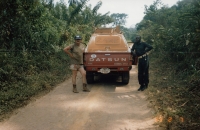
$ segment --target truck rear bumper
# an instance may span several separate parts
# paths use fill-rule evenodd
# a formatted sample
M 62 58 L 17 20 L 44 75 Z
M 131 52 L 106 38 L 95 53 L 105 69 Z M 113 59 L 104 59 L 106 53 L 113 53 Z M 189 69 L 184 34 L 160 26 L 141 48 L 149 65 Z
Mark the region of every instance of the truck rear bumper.
M 99 72 L 101 68 L 106 68 L 110 69 L 110 72 L 114 72 L 125 71 L 130 71 L 132 68 L 132 66 L 127 66 L 113 67 L 106 67 L 92 66 L 87 66 L 83 68 L 87 71 L 94 71 Z

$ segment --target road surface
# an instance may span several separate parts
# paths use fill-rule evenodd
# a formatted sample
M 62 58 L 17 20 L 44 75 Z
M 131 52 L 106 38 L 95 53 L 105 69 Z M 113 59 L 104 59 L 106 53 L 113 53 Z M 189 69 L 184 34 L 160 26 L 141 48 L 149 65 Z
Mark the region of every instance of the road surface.
M 137 79 L 137 67 L 133 66 L 133 68 L 130 73 L 131 74 L 130 81 L 128 85 L 122 85 L 119 78 L 117 82 L 109 77 L 104 78 L 100 78 L 97 82 L 88 86 L 91 90 L 91 92 L 83 92 L 81 78 L 79 73 L 77 79 L 77 86 L 79 93 L 73 93 L 72 90 L 71 79 L 68 79 L 64 82 L 60 84 L 53 90 L 49 93 L 33 101 L 26 106 L 17 110 L 10 118 L 0 123 L 0 130 L 161 130 L 155 124 L 154 126 L 155 120 L 153 117 L 153 110 L 147 107 L 148 105 L 147 97 L 145 96 L 144 92 L 138 92 L 137 90 L 139 86 Z

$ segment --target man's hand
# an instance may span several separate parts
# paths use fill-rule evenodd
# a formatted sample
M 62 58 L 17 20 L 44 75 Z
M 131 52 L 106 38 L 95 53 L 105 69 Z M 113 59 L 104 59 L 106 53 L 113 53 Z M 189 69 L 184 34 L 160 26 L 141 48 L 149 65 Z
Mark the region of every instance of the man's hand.
M 131 54 L 134 56 L 136 56 L 136 53 L 133 51 L 131 51 Z
M 67 54 L 72 58 L 74 58 L 73 54 L 71 53 Z
M 149 55 L 151 51 L 149 51 L 145 53 L 147 54 L 148 55 Z

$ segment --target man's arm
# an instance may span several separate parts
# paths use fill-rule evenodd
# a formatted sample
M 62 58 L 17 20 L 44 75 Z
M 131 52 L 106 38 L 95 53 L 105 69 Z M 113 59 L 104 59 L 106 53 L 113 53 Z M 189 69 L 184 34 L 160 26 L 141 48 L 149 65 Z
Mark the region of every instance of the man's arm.
M 154 48 L 152 46 L 146 43 L 145 44 L 146 48 L 145 49 L 145 53 L 151 52 L 150 51 Z
M 69 55 L 71 58 L 74 58 L 73 54 L 71 52 L 71 48 L 73 47 L 70 46 L 68 46 L 63 49 L 65 53 Z
M 134 44 L 131 49 L 131 54 L 134 56 L 136 56 L 135 49 L 135 44 Z

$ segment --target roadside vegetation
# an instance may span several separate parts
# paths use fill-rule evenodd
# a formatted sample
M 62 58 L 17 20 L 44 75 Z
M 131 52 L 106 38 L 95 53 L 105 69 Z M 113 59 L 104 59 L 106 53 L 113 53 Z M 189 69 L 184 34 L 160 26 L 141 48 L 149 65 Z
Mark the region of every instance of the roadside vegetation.
M 103 26 L 107 24 L 125 24 L 126 14 L 109 14 L 109 12 L 104 14 L 98 13 L 98 11 L 102 4 L 102 2 L 98 2 L 93 8 L 89 5 L 86 5 L 88 0 L 69 0 L 67 4 L 62 1 L 56 3 L 52 0 L 25 0 L 21 1 L 17 0 L 5 0 L 0 2 L 0 44 L 0 116 L 0 120 L 4 119 L 6 114 L 10 113 L 14 110 L 27 104 L 31 98 L 37 95 L 51 90 L 59 83 L 60 83 L 70 76 L 70 72 L 68 67 L 69 65 L 69 57 L 63 52 L 63 48 L 67 45 L 71 44 L 75 35 L 81 35 L 85 44 L 88 41 L 95 28 Z M 119 19 L 114 21 L 113 19 Z
M 150 67 L 151 74 L 150 75 L 151 86 L 149 89 L 148 94 L 151 106 L 156 109 L 156 115 L 157 123 L 166 128 L 170 130 L 172 129 L 177 130 L 179 129 L 196 130 L 200 128 L 200 90 L 200 45 L 199 43 L 200 39 L 200 4 L 198 0 L 182 0 L 172 7 L 162 6 L 162 3 L 159 1 L 154 2 L 150 7 L 146 7 L 145 16 L 141 22 L 137 24 L 137 32 L 143 37 L 145 41 L 153 45 L 154 49 L 151 56 L 151 61 Z
M 200 5 L 199 0 L 182 0 L 172 7 L 168 7 L 162 4 L 160 0 L 156 0 L 150 7 L 146 6 L 145 15 L 142 21 L 137 24 L 135 28 L 127 28 L 123 26 L 126 22 L 127 15 L 118 13 L 114 14 L 107 13 L 103 14 L 97 12 L 103 3 L 99 1 L 94 8 L 87 4 L 87 0 L 69 0 L 67 4 L 62 2 L 55 3 L 51 0 L 5 0 L 0 2 L 0 66 L 0 120 L 4 119 L 6 115 L 14 110 L 27 104 L 31 98 L 39 94 L 53 89 L 59 83 L 69 77 L 70 73 L 68 68 L 69 60 L 67 55 L 63 52 L 63 48 L 67 45 L 73 43 L 73 37 L 78 34 L 82 36 L 86 44 L 90 37 L 96 27 L 103 27 L 108 24 L 114 26 L 119 25 L 125 36 L 128 41 L 132 41 L 137 34 L 141 35 L 144 41 L 150 44 L 154 47 L 150 57 L 150 87 L 146 92 L 148 95 L 151 107 L 156 111 L 155 115 L 158 124 L 168 129 L 180 129 L 195 130 L 200 128 L 199 119 L 200 121 L 200 43 L 199 45 L 200 37 Z

